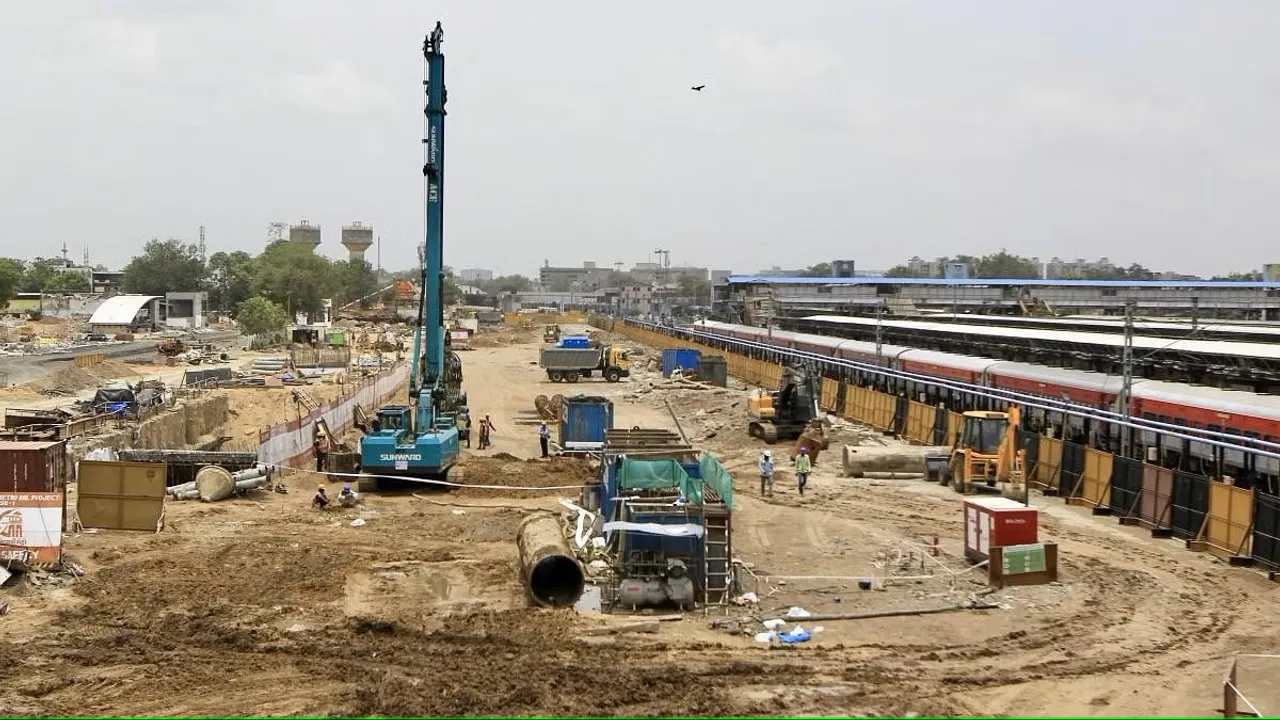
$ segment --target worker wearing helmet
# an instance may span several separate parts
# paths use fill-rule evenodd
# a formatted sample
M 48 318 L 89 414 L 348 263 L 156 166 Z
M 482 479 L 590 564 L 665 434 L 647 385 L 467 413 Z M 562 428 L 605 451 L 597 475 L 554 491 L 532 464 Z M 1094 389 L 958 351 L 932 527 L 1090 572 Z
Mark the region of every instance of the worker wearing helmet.
M 799 453 L 795 459 L 795 465 L 794 467 L 797 480 L 799 494 L 803 496 L 811 469 L 811 461 L 807 453 L 807 448 L 803 446 L 799 448 Z
M 312 507 L 321 510 L 326 510 L 330 502 L 326 493 L 326 487 L 323 485 L 319 485 L 316 493 L 313 497 L 312 503 Z
M 759 460 L 758 463 L 760 473 L 761 491 L 762 496 L 767 495 L 772 496 L 773 492 L 773 475 L 774 469 L 771 451 L 766 449 Z
M 354 507 L 358 502 L 358 498 L 356 494 L 349 483 L 344 483 L 338 496 L 338 501 L 341 507 L 348 508 Z
M 318 427 L 316 429 L 313 448 L 316 462 L 316 472 L 324 472 L 327 464 L 327 458 L 330 447 L 330 442 L 327 433 Z

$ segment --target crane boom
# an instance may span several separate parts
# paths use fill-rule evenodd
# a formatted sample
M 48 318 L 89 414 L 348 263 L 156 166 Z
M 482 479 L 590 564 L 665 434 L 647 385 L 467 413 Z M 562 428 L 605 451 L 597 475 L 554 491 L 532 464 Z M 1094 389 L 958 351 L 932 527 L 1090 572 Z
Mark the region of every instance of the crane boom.
M 462 366 L 460 357 L 451 350 L 444 321 L 443 230 L 444 123 L 447 94 L 444 82 L 444 58 L 441 48 L 443 32 L 439 21 L 422 43 L 427 72 L 423 82 L 425 101 L 424 163 L 422 169 L 425 187 L 425 236 L 422 248 L 421 279 L 409 381 L 408 405 L 389 405 L 379 409 L 373 426 L 361 440 L 361 473 L 394 476 L 417 480 L 442 479 L 460 455 L 456 417 L 466 400 L 462 388 Z

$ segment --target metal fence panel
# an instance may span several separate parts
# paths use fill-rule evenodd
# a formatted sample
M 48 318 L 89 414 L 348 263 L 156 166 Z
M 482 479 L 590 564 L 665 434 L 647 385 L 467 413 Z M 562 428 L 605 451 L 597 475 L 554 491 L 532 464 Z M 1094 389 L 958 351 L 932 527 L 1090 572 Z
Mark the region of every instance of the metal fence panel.
M 1141 494 L 1142 486 L 1143 463 L 1139 460 L 1117 456 L 1114 460 L 1111 478 L 1111 492 L 1110 505 L 1113 515 L 1120 517 L 1129 517 L 1137 514 L 1138 510 L 1137 504 Z
M 1176 536 L 1187 539 L 1195 539 L 1199 537 L 1208 510 L 1209 478 L 1197 474 L 1176 470 L 1173 474 L 1171 516 L 1171 525 Z
M 1255 494 L 1253 516 L 1252 557 L 1259 562 L 1272 568 L 1280 568 L 1280 497 L 1259 492 Z

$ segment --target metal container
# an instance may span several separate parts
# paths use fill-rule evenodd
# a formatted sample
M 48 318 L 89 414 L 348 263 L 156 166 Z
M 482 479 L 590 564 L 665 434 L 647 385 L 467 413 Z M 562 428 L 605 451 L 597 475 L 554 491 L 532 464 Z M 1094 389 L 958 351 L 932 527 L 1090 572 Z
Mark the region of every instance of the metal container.
M 540 354 L 540 366 L 547 369 L 566 370 L 589 370 L 594 369 L 600 364 L 601 352 L 598 348 L 572 348 L 542 347 Z
M 698 361 L 697 367 L 698 379 L 709 384 L 720 387 L 727 387 L 727 359 L 722 356 L 701 356 Z
M 62 492 L 67 479 L 67 467 L 65 441 L 22 442 L 16 441 L 0 441 L 0 492 Z
M 662 371 L 663 377 L 670 377 L 673 371 L 677 366 L 683 369 L 697 369 L 701 353 L 698 349 L 690 348 L 667 348 L 662 351 Z
M 614 414 L 614 404 L 606 397 L 579 395 L 562 398 L 561 402 L 558 445 L 566 452 L 577 452 L 603 449 L 607 431 L 613 428 Z
M 590 346 L 590 341 L 588 336 L 566 336 L 561 338 L 556 347 L 565 348 L 586 348 Z
M 1033 544 L 1038 542 L 1038 510 L 1010 499 L 999 497 L 980 497 L 966 500 L 964 504 L 965 544 L 965 554 L 970 560 L 979 561 L 988 559 L 992 547 Z

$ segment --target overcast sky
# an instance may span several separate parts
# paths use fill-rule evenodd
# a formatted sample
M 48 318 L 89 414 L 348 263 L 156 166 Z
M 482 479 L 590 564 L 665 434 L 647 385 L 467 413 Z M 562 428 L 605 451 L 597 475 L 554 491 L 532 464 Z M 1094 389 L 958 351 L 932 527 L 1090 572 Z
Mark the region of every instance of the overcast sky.
M 268 222 L 308 220 L 324 227 L 323 252 L 340 257 L 339 227 L 356 219 L 375 226 L 384 267 L 409 267 L 421 235 L 422 35 L 443 18 L 448 88 L 445 262 L 529 274 L 539 266 L 648 261 L 654 248 L 669 249 L 671 261 L 740 271 L 853 258 L 862 269 L 883 269 L 908 257 L 1007 250 L 1026 255 L 1096 258 L 1199 273 L 1254 268 L 1280 259 L 1277 237 L 1280 162 L 1276 158 L 1280 97 L 1280 3 L 1249 0 L 914 2 L 907 0 L 590 2 L 586 0 L 419 2 L 392 0 L 50 0 L 6 3 L 0 23 L 0 256 L 52 255 L 65 240 L 72 255 L 117 267 L 152 236 L 194 239 L 205 224 L 210 249 L 261 250 Z

